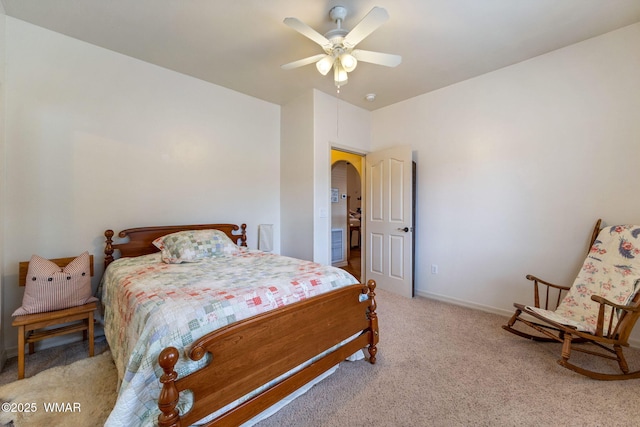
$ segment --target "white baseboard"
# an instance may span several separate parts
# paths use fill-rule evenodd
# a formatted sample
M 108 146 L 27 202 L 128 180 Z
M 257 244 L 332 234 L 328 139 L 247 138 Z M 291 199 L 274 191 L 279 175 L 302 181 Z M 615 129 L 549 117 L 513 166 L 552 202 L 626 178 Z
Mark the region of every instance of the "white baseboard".
M 432 299 L 457 305 L 475 309 L 482 311 L 500 315 L 507 317 L 511 317 L 513 315 L 513 311 L 510 311 L 493 307 L 475 303 L 470 301 L 464 300 L 442 295 L 429 292 L 421 291 L 416 290 L 416 295 L 431 299 Z
M 416 295 L 419 296 L 444 302 L 474 309 L 503 316 L 509 318 L 514 314 L 514 311 L 510 311 L 480 304 L 468 301 L 428 292 L 416 290 Z M 636 348 L 640 348 L 640 339 L 636 339 L 630 338 L 629 341 L 630 346 Z

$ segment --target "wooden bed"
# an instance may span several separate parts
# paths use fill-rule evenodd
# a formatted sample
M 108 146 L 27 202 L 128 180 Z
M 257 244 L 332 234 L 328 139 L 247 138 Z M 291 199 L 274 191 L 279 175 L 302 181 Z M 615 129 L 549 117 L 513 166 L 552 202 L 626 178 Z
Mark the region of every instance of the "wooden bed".
M 179 351 L 173 347 L 165 348 L 157 359 L 164 373 L 160 380 L 163 385 L 158 401 L 161 414 L 158 419 L 159 427 L 188 426 L 217 411 L 248 393 L 288 372 L 338 344 L 349 341 L 247 401 L 209 421 L 206 425 L 241 425 L 361 349 L 367 348 L 371 365 L 375 363 L 379 336 L 377 320 L 374 281 L 370 280 L 367 284 L 353 284 L 239 321 L 205 335 L 191 345 L 186 356 L 193 360 L 199 360 L 209 353 L 211 362 L 199 370 L 180 378 L 174 369 L 179 357 Z M 127 243 L 113 244 L 113 230 L 106 230 L 105 269 L 114 259 L 114 251 L 119 250 L 122 257 L 145 255 L 159 251 L 151 242 L 158 237 L 182 230 L 219 229 L 241 246 L 246 246 L 246 225 L 220 224 L 196 225 L 133 228 L 119 232 L 119 238 L 130 238 Z M 193 405 L 187 413 L 181 415 L 176 407 L 180 393 L 189 389 L 193 395 Z M 254 367 L 247 371 L 246 366 Z

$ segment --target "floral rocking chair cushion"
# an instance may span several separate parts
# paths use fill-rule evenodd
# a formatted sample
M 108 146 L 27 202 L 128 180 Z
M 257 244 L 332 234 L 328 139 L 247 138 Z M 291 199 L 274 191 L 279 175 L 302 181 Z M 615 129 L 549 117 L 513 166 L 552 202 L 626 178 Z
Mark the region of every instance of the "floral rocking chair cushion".
M 575 327 L 579 330 L 595 334 L 598 315 L 599 304 L 591 299 L 591 295 L 598 295 L 620 305 L 626 305 L 634 296 L 640 286 L 640 226 L 636 225 L 619 226 L 607 227 L 600 231 L 578 275 L 569 291 L 555 311 L 528 306 L 527 309 L 533 311 L 554 322 Z M 610 314 L 606 312 L 603 333 L 607 334 L 608 330 Z M 618 320 L 616 311 L 611 327 L 615 328 Z

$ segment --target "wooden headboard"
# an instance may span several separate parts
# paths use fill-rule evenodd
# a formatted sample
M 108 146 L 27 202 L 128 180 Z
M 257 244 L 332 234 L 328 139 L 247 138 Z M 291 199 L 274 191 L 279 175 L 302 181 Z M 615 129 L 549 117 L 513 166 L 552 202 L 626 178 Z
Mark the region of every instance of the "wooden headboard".
M 129 241 L 125 243 L 114 244 L 112 238 L 114 234 L 113 230 L 109 229 L 104 232 L 106 238 L 105 251 L 105 262 L 104 260 L 105 269 L 114 259 L 113 254 L 115 250 L 119 250 L 122 257 L 134 257 L 154 253 L 160 250 L 151 243 L 157 238 L 169 234 L 181 231 L 211 229 L 216 229 L 224 232 L 232 241 L 241 246 L 247 246 L 246 241 L 246 224 L 239 225 L 231 224 L 201 224 L 197 225 L 156 226 L 127 229 L 122 231 L 117 235 L 121 238 L 129 237 Z M 239 230 L 241 230 L 240 233 L 233 233 Z

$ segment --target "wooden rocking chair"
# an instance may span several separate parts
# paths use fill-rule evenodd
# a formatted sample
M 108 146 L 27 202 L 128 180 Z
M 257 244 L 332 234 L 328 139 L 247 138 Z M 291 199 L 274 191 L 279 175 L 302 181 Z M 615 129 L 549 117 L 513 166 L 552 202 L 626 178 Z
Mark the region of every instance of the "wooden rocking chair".
M 572 287 L 559 286 L 530 275 L 525 276 L 534 283 L 534 307 L 515 303 L 516 311 L 503 329 L 531 340 L 559 342 L 563 344 L 560 365 L 594 379 L 607 380 L 640 379 L 640 370 L 630 371 L 621 348 L 628 346 L 628 338 L 640 314 L 640 225 L 613 226 L 600 229 L 601 221 L 597 220 L 587 257 Z M 569 362 L 572 350 L 617 361 L 621 374 L 602 373 L 581 367 Z M 513 327 L 519 321 L 540 333 L 533 335 Z M 584 348 L 573 344 L 590 344 L 598 349 Z M 540 304 L 541 293 L 544 298 L 544 308 Z

